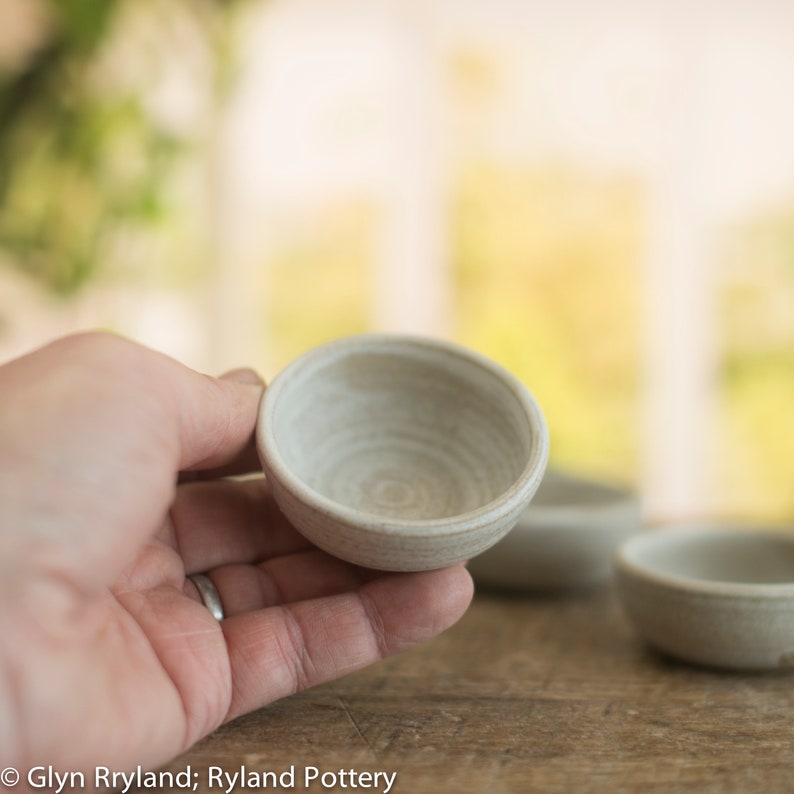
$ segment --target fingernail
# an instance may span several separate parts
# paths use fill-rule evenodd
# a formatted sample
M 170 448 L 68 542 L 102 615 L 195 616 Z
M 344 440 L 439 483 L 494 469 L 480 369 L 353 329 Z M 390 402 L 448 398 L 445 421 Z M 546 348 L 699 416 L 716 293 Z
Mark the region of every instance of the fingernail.
M 220 376 L 220 379 L 231 381 L 247 385 L 263 386 L 265 382 L 263 378 L 254 370 L 250 368 L 236 368 Z

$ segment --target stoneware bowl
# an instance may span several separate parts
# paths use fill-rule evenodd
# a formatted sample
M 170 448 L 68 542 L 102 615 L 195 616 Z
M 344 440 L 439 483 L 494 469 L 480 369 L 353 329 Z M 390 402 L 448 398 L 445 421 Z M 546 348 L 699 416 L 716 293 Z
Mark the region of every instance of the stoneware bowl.
M 637 495 L 633 491 L 605 483 L 548 469 L 535 496 L 514 527 L 502 540 L 469 563 L 469 570 L 476 582 L 485 586 L 516 590 L 555 590 L 593 586 L 608 581 L 612 575 L 615 550 L 631 535 L 640 528 L 641 508 Z
M 533 496 L 544 473 L 548 452 L 548 433 L 542 414 L 530 393 L 514 376 L 484 357 L 454 345 L 416 337 L 384 335 L 364 335 L 338 340 L 313 350 L 289 365 L 266 390 L 259 414 L 257 441 L 263 468 L 279 507 L 300 532 L 325 551 L 348 561 L 383 570 L 426 570 L 466 560 L 494 544 L 512 527 Z
M 621 601 L 630 620 L 644 639 L 662 651 L 694 664 L 740 670 L 763 670 L 789 667 L 794 664 L 794 535 L 751 528 L 730 528 L 715 526 L 690 525 L 656 530 L 631 538 L 617 554 L 617 576 Z

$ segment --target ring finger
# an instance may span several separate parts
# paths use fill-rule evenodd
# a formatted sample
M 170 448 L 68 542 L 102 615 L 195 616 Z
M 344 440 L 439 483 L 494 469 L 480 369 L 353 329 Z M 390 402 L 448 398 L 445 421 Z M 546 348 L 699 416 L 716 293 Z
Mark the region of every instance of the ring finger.
M 309 550 L 273 558 L 254 565 L 238 564 L 226 564 L 213 569 L 207 573 L 219 594 L 225 617 L 285 604 L 333 595 L 353 590 L 365 583 L 384 574 L 356 566 L 333 557 L 322 551 L 314 548 Z

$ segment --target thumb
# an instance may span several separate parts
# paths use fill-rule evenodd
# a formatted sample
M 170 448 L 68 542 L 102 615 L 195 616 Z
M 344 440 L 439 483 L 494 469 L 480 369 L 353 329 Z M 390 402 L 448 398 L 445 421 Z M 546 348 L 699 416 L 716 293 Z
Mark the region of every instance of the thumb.
M 216 479 L 222 477 L 245 474 L 260 470 L 260 463 L 253 432 L 240 451 L 218 467 L 208 468 L 201 466 L 194 466 L 190 471 L 182 471 L 179 476 L 179 483 Z M 251 368 L 238 368 L 230 371 L 220 376 L 220 380 L 257 388 L 261 392 L 264 388 L 264 382 L 261 376 Z
M 180 470 L 203 469 L 215 469 L 236 462 L 251 446 L 260 401 L 264 388 L 262 378 L 250 369 L 236 369 L 217 379 L 188 370 L 183 370 L 183 376 L 176 381 L 177 390 L 176 401 L 173 407 L 179 418 L 179 466 Z
M 264 387 L 264 379 L 254 370 L 247 367 L 232 369 L 219 377 L 220 379 L 227 380 L 242 384 Z

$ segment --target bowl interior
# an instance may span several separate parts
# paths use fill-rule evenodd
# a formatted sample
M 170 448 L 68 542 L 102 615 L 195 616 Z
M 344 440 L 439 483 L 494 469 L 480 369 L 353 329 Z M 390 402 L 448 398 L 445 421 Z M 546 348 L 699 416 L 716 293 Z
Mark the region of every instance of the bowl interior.
M 661 575 L 710 582 L 749 584 L 794 584 L 794 539 L 785 535 L 764 532 L 729 530 L 684 530 L 661 530 L 629 541 L 623 551 L 624 559 L 637 566 Z
M 285 466 L 314 491 L 340 504 L 376 516 L 414 520 L 438 519 L 459 515 L 487 505 L 510 488 L 528 465 L 532 448 L 532 432 L 526 406 L 516 391 L 516 385 L 476 359 L 442 348 L 405 341 L 386 341 L 363 346 L 343 347 L 299 361 L 280 385 L 272 415 L 273 437 Z

